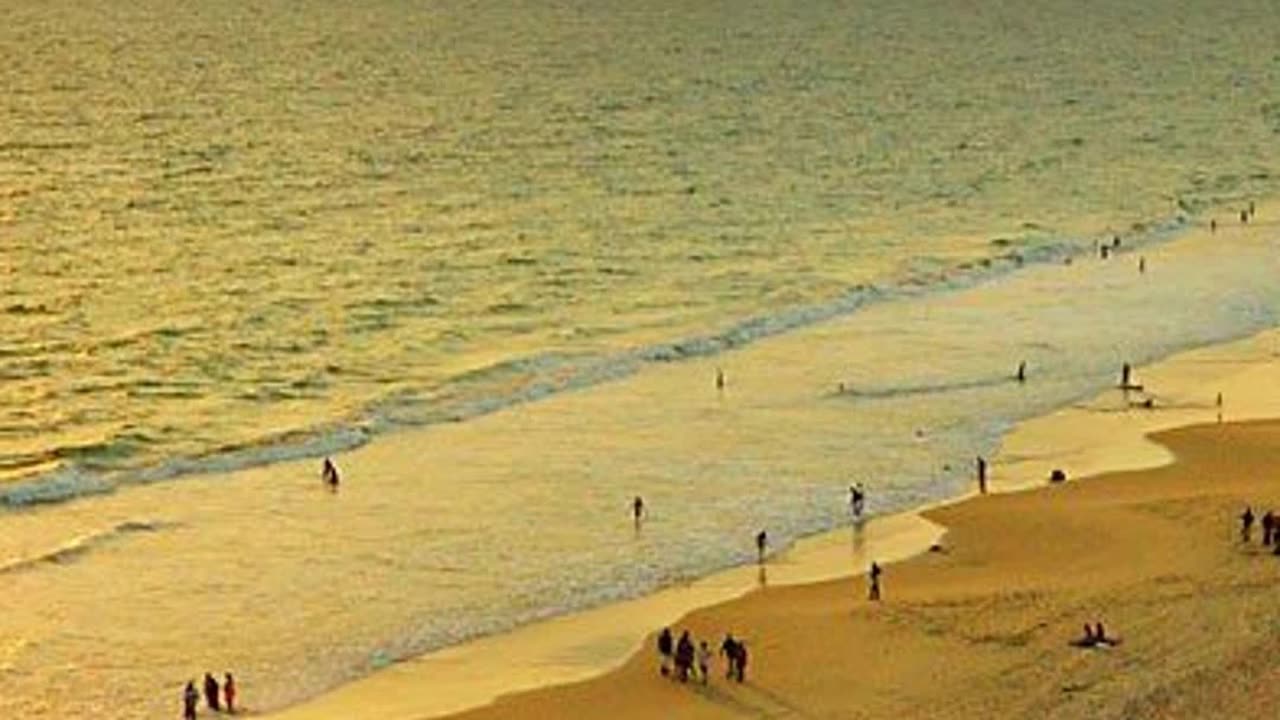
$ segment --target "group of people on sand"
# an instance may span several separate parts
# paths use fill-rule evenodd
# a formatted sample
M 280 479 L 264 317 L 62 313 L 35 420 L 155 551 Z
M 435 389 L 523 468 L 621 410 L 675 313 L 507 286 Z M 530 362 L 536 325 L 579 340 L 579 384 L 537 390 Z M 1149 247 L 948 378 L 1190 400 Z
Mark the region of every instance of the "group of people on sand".
M 1264 547 L 1273 547 L 1273 554 L 1280 556 L 1280 517 L 1268 509 L 1262 516 L 1259 522 L 1262 529 L 1262 543 Z M 1241 526 L 1241 543 L 1247 543 L 1251 542 L 1253 526 L 1256 518 L 1251 507 L 1247 506 L 1240 516 Z
M 660 675 L 682 682 L 695 679 L 705 684 L 709 681 L 713 656 L 707 640 L 695 643 L 688 630 L 682 631 L 679 640 L 675 639 L 670 628 L 664 628 L 659 634 L 657 643 L 660 659 Z M 726 678 L 744 682 L 748 656 L 746 644 L 727 633 L 720 647 L 720 655 L 727 659 Z
M 1113 647 L 1120 644 L 1119 638 L 1107 635 L 1104 627 L 1101 621 L 1097 621 L 1093 627 L 1084 622 L 1083 629 L 1083 637 L 1079 639 L 1072 641 L 1072 645 L 1083 648 L 1108 647 Z
M 203 692 L 208 709 L 214 712 L 226 712 L 231 715 L 236 712 L 237 687 L 233 675 L 229 672 L 225 673 L 224 682 L 220 685 L 211 673 L 206 672 L 203 682 Z M 196 690 L 195 679 L 187 683 L 183 694 L 184 720 L 195 720 L 200 697 L 200 693 Z

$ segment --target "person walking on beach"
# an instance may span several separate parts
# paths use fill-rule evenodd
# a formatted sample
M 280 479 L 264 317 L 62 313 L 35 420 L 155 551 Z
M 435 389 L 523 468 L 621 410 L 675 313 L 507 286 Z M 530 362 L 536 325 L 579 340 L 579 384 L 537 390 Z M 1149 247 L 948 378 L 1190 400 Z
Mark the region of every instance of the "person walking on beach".
M 1249 220 L 1248 210 L 1240 210 L 1240 222 L 1243 224 L 1247 224 Z
M 725 637 L 720 648 L 720 654 L 724 656 L 727 662 L 726 669 L 726 679 L 732 679 L 736 673 L 736 669 L 739 643 L 730 633 L 726 633 Z
M 698 670 L 701 680 L 704 685 L 708 683 L 712 654 L 706 640 L 701 640 L 697 652 L 697 660 Z
M 1129 363 L 1126 362 L 1122 364 L 1121 373 L 1121 378 L 1120 387 L 1123 389 L 1129 389 L 1132 369 Z
M 206 702 L 209 708 L 215 712 L 221 710 L 220 688 L 218 683 L 211 673 L 206 672 L 204 679 L 204 691 Z
M 226 672 L 224 677 L 223 688 L 226 710 L 230 714 L 235 714 L 235 703 L 237 695 L 237 688 L 233 677 L 230 672 Z
M 882 573 L 882 569 L 874 560 L 871 564 L 868 575 L 869 583 L 869 590 L 868 599 L 871 601 L 879 601 L 881 597 L 880 577 Z
M 194 680 L 190 680 L 186 685 L 183 694 L 183 705 L 184 709 L 183 716 L 184 720 L 195 720 L 197 716 L 197 707 L 199 699 L 199 695 L 194 684 Z
M 1256 217 L 1256 209 L 1254 201 L 1249 201 L 1248 213 L 1250 218 Z
M 1263 546 L 1271 546 L 1273 538 L 1273 534 L 1276 527 L 1276 518 L 1271 510 L 1267 510 L 1263 515 L 1260 522 L 1263 532 Z
M 330 489 L 336 491 L 340 483 L 340 477 L 336 466 L 329 457 L 325 457 L 322 466 L 322 470 L 321 474 L 322 480 Z
M 987 494 L 987 461 L 981 456 L 976 457 L 976 470 L 978 486 L 980 494 Z
M 1211 234 L 1216 232 L 1217 224 L 1216 219 L 1211 219 L 1210 224 L 1210 228 Z
M 745 682 L 745 669 L 748 663 L 748 652 L 745 642 L 738 641 L 736 647 L 735 678 L 738 683 Z
M 694 660 L 695 649 L 689 634 L 688 630 L 684 630 L 681 635 L 676 645 L 675 654 L 675 664 L 677 677 L 682 682 L 687 682 Z
M 1251 537 L 1251 530 L 1255 517 L 1250 507 L 1247 506 L 1245 510 L 1240 516 L 1241 522 L 1241 541 L 1246 543 L 1250 541 Z
M 1026 379 L 1026 361 L 1024 360 L 1019 362 L 1016 373 L 1016 380 L 1020 383 L 1025 383 Z
M 715 377 L 715 386 L 718 391 L 723 391 L 726 383 L 725 375 L 722 369 L 717 367 Z
M 1146 265 L 1145 262 L 1145 257 L 1140 257 L 1138 264 L 1138 270 L 1140 274 L 1144 274 Z
M 643 498 L 638 495 L 634 497 L 632 504 L 632 510 L 634 523 L 637 529 L 640 525 L 645 512 L 645 504 Z
M 758 563 L 763 563 L 765 558 L 765 554 L 768 542 L 767 531 L 762 529 L 756 536 L 755 541 L 758 553 Z
M 671 671 L 671 665 L 674 650 L 673 643 L 673 639 L 670 628 L 664 628 L 661 632 L 656 643 L 660 654 L 660 674 L 665 677 L 669 675 Z

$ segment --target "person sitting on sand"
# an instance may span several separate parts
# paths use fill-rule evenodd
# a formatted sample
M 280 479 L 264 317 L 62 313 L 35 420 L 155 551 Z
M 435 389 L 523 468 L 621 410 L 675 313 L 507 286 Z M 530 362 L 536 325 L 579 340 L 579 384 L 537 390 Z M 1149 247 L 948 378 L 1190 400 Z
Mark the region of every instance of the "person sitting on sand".
M 1251 530 L 1255 518 L 1250 507 L 1246 507 L 1245 511 L 1240 515 L 1241 523 L 1241 541 L 1246 543 L 1251 540 Z
M 670 628 L 664 628 L 661 632 L 657 640 L 657 645 L 660 656 L 660 674 L 665 677 L 669 675 L 671 671 L 671 665 L 674 648 L 673 647 L 674 643 Z

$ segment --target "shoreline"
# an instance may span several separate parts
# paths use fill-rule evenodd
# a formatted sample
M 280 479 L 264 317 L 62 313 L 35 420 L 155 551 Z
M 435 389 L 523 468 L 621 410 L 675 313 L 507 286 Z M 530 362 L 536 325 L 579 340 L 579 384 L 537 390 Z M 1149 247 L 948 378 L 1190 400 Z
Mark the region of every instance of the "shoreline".
M 760 594 L 756 566 L 741 566 L 643 597 L 546 620 L 409 659 L 300 704 L 267 715 L 278 720 L 317 720 L 352 713 L 374 720 L 444 717 L 475 709 L 491 708 L 503 699 L 608 676 L 636 659 L 646 638 L 659 627 Z M 1280 390 L 1268 395 L 1258 388 L 1280 388 L 1280 366 L 1275 362 L 1280 336 L 1280 327 L 1241 340 L 1185 351 L 1135 370 L 1160 399 L 1154 411 L 1121 405 L 1120 390 L 1108 390 L 1088 400 L 1021 423 L 1005 434 L 990 464 L 992 496 L 1048 487 L 1049 471 L 1058 467 L 1068 472 L 1068 484 L 1103 474 L 1164 467 L 1174 456 L 1148 437 L 1154 433 L 1217 421 L 1216 393 L 1223 393 L 1222 422 L 1235 423 L 1280 417 Z M 768 588 L 812 586 L 858 578 L 871 557 L 882 563 L 921 558 L 949 529 L 928 519 L 933 511 L 953 509 L 977 496 L 970 492 L 908 511 L 872 518 L 851 542 L 848 527 L 805 538 L 767 562 Z M 509 671 L 495 677 L 492 660 L 499 652 Z

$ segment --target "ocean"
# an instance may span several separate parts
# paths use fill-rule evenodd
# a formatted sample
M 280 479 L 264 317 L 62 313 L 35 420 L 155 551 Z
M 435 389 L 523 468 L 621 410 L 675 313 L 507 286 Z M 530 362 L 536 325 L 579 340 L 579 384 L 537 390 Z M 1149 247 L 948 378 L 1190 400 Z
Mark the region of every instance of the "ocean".
M 415 653 L 686 580 L 752 558 L 754 531 L 766 526 L 777 547 L 844 522 L 847 485 L 867 482 L 876 514 L 965 492 L 973 455 L 991 452 L 1004 429 L 1112 384 L 1118 367 L 1273 327 L 1280 304 L 1270 218 L 1241 227 L 1234 211 L 1276 193 L 1280 141 L 1280 33 L 1269 2 L 1100 3 L 662 2 L 77 3 L 16 1 L 0 28 L 5 99 L 0 111 L 0 717 L 146 717 L 172 709 L 186 678 L 234 668 L 255 708 L 281 707 Z M 318 491 L 319 457 L 334 454 L 348 482 L 337 497 Z M 644 494 L 654 516 L 639 535 L 626 516 L 631 496 Z M 1096 246 L 1119 237 L 1120 253 L 1103 263 Z M 1220 232 L 1192 240 L 1212 215 Z M 1032 381 L 1009 381 L 1024 359 Z

